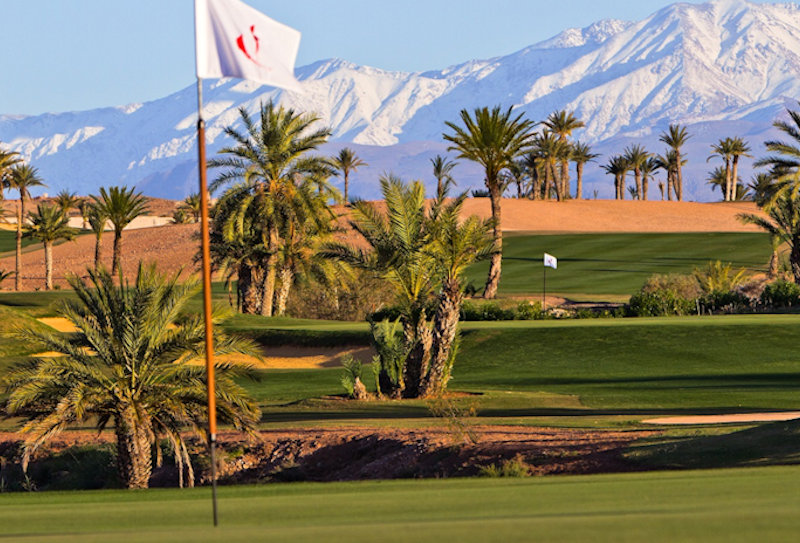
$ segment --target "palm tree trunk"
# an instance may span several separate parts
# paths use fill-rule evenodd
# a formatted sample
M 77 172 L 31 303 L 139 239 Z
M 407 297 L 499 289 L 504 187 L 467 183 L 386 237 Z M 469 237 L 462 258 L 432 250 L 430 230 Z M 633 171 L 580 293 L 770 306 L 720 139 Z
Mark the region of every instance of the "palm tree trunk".
M 667 200 L 672 202 L 672 193 L 675 181 L 673 172 L 669 169 L 667 172 Z
M 484 292 L 484 298 L 493 300 L 496 296 L 501 275 L 502 257 L 501 205 L 501 199 L 502 195 L 497 182 L 489 185 L 490 202 L 491 206 L 493 235 L 496 252 L 492 254 L 490 262 L 489 271 Z
M 562 180 L 555 163 L 551 165 L 552 170 L 551 174 L 553 178 L 553 186 L 555 190 L 556 194 L 556 201 L 562 201 L 564 193 L 563 192 L 563 185 Z
M 15 265 L 15 290 L 18 291 L 21 289 L 21 259 L 22 237 L 23 198 L 21 194 L 20 199 L 17 205 L 17 217 L 16 240 Z
M 345 206 L 349 206 L 349 198 L 348 194 L 349 184 L 349 173 L 347 169 L 343 169 L 344 187 L 344 200 Z
M 261 290 L 262 295 L 260 313 L 263 316 L 273 316 L 274 297 L 276 277 L 276 265 L 277 255 L 270 255 L 266 260 Z
M 123 408 L 116 415 L 114 420 L 117 443 L 117 465 L 120 478 L 124 486 L 129 489 L 143 489 L 148 488 L 152 469 L 152 463 L 150 443 L 147 433 L 138 420 L 137 414 L 131 405 Z
M 52 242 L 44 242 L 45 264 L 46 277 L 45 278 L 46 284 L 45 286 L 46 290 L 52 290 L 53 286 L 52 275 L 53 275 L 52 256 Z
M 733 201 L 737 199 L 738 165 L 740 157 L 739 155 L 734 155 L 732 160 L 731 183 L 731 200 Z
M 569 198 L 569 160 L 562 160 L 561 163 L 560 179 L 561 183 L 561 190 L 560 188 L 561 199 L 565 200 Z
M 245 264 L 241 264 L 238 270 L 238 289 L 241 302 L 241 312 L 245 314 L 260 314 L 262 298 L 260 290 L 261 282 L 261 275 L 260 270 L 256 267 Z
M 677 163 L 676 167 L 675 190 L 676 201 L 682 201 L 683 197 L 682 161 L 681 157 L 680 150 L 676 148 L 675 153 Z
M 794 235 L 791 243 L 790 262 L 795 283 L 800 285 L 800 235 Z
M 418 398 L 422 389 L 422 381 L 428 371 L 429 366 L 432 341 L 432 332 L 423 312 L 416 326 L 412 347 L 407 357 L 405 366 L 403 370 L 403 376 L 404 388 L 402 392 L 403 397 L 408 398 Z
M 293 271 L 287 267 L 283 267 L 280 272 L 280 286 L 276 294 L 275 306 L 276 306 L 275 314 L 278 316 L 284 316 L 291 286 L 293 281 L 294 275 Z
M 583 171 L 584 165 L 580 162 L 576 162 L 576 200 L 582 200 L 582 185 Z
M 102 230 L 96 235 L 96 239 L 94 255 L 94 268 L 96 272 L 101 264 L 101 259 L 102 237 Z
M 649 181 L 647 176 L 643 176 L 642 179 L 642 200 L 647 200 L 648 196 L 648 187 Z
M 731 170 L 730 159 L 726 158 L 725 169 L 726 181 L 725 194 L 724 201 L 732 201 L 731 194 L 731 184 L 732 186 L 731 177 Z
M 778 251 L 774 249 L 770 258 L 768 269 L 768 273 L 767 275 L 769 279 L 774 279 L 778 274 L 778 270 L 779 258 Z
M 544 169 L 545 180 L 543 198 L 545 201 L 550 200 L 550 196 L 552 188 L 552 178 L 551 169 L 549 165 L 545 162 Z
M 421 395 L 425 397 L 437 396 L 444 392 L 450 377 L 451 352 L 456 336 L 463 296 L 458 279 L 449 279 L 443 286 L 433 323 L 433 330 L 429 370 L 423 380 Z
M 639 199 L 642 199 L 643 197 L 642 187 L 641 172 L 638 168 L 634 168 L 634 173 L 636 188 L 636 193 Z
M 538 167 L 534 167 L 531 172 L 532 180 L 532 190 L 531 199 L 535 200 L 539 200 L 541 197 L 541 182 L 540 171 Z
M 624 175 L 619 175 L 617 179 L 617 183 L 618 197 L 619 200 L 625 200 L 625 179 Z
M 114 234 L 113 254 L 112 265 L 111 275 L 115 278 L 120 265 L 121 245 L 122 231 L 118 229 L 115 229 Z

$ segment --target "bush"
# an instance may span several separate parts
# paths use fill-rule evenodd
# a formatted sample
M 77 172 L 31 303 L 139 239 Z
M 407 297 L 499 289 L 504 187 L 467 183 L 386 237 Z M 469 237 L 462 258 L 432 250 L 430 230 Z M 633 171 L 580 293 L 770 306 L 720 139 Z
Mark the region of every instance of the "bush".
M 476 303 L 468 301 L 462 305 L 460 319 L 463 321 L 493 321 L 514 320 L 516 317 L 516 312 L 512 309 L 503 309 L 499 304 L 494 302 L 484 303 Z
M 713 291 L 706 294 L 699 299 L 700 303 L 704 308 L 713 312 L 736 313 L 741 313 L 751 310 L 751 303 L 750 298 L 741 293 L 733 291 Z
M 650 292 L 641 292 L 632 296 L 629 302 L 629 309 L 631 315 L 638 316 L 653 316 L 686 315 L 696 312 L 696 305 L 695 300 L 688 299 L 681 296 L 673 289 L 668 288 L 664 289 L 654 290 Z
M 512 459 L 503 460 L 500 464 L 492 464 L 480 467 L 479 475 L 486 477 L 527 477 L 531 475 L 531 467 L 525 461 L 522 455 L 518 454 Z
M 794 283 L 783 280 L 779 280 L 765 286 L 764 290 L 760 297 L 760 303 L 765 306 L 776 308 L 785 308 L 800 305 L 800 286 Z
M 363 368 L 362 363 L 351 355 L 346 355 L 342 360 L 342 364 L 344 368 L 344 372 L 341 378 L 341 383 L 350 398 L 354 398 L 356 395 L 356 386 L 357 382 L 361 381 Z
M 521 302 L 516 308 L 516 319 L 521 320 L 543 320 L 548 318 L 548 314 L 543 310 L 541 302 Z
M 698 298 L 702 293 L 700 286 L 695 275 L 675 274 L 654 274 L 648 278 L 640 290 L 641 293 L 650 293 L 667 290 L 673 290 L 679 297 L 691 300 Z

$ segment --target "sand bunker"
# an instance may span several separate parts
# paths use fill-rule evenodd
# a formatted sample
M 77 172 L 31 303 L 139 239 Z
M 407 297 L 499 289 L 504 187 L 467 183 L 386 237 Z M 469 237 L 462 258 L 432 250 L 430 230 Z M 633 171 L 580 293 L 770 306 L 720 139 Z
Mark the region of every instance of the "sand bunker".
M 370 363 L 374 352 L 370 347 L 341 347 L 337 348 L 319 347 L 304 347 L 282 346 L 264 350 L 263 360 L 243 355 L 230 355 L 218 357 L 220 362 L 239 363 L 248 364 L 260 369 L 313 369 L 341 367 L 341 358 L 349 354 L 363 363 Z M 195 363 L 202 364 L 202 360 Z
M 52 317 L 48 318 L 42 318 L 36 319 L 40 322 L 50 327 L 59 332 L 66 333 L 73 333 L 78 331 L 72 322 L 65 318 L 61 317 Z
M 686 425 L 709 424 L 739 423 L 784 421 L 800 419 L 800 412 L 785 412 L 781 413 L 754 413 L 740 414 L 718 415 L 665 417 L 643 420 L 642 423 L 650 424 L 669 425 Z

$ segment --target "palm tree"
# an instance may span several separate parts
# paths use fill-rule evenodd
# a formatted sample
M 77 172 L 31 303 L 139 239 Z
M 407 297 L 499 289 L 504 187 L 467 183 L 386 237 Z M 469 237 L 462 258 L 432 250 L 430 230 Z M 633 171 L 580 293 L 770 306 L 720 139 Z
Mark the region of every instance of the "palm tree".
M 627 162 L 629 166 L 633 171 L 635 179 L 636 193 L 639 199 L 643 200 L 647 200 L 647 180 L 643 180 L 641 171 L 642 167 L 652 155 L 644 149 L 641 145 L 636 144 L 627 147 L 624 151 L 624 158 Z
M 540 159 L 542 168 L 544 175 L 544 181 L 543 196 L 545 200 L 549 200 L 551 196 L 551 192 L 555 192 L 556 199 L 560 201 L 566 199 L 567 195 L 563 191 L 563 186 L 561 173 L 557 165 L 571 153 L 570 146 L 566 141 L 562 141 L 553 133 L 549 131 L 545 131 L 540 135 L 536 135 L 534 139 L 534 148 L 533 153 Z
M 567 143 L 568 138 L 574 130 L 584 127 L 585 123 L 574 116 L 573 112 L 568 112 L 564 110 L 552 112 L 543 123 L 549 131 L 557 135 L 559 140 L 562 144 Z M 565 156 L 561 160 L 560 186 L 558 191 L 562 194 L 562 199 L 567 199 L 569 192 L 569 154 L 565 152 Z
M 656 155 L 655 160 L 658 168 L 664 170 L 667 175 L 666 191 L 667 195 L 667 200 L 671 201 L 674 193 L 676 200 L 680 200 L 679 195 L 679 186 L 678 175 L 681 166 L 686 164 L 686 159 L 681 159 L 680 165 L 678 162 L 679 154 L 672 149 L 668 149 L 664 155 Z
M 102 237 L 105 230 L 108 217 L 104 208 L 95 202 L 89 202 L 87 221 L 95 237 L 94 268 L 96 270 L 100 269 L 101 259 L 101 253 Z
M 523 199 L 523 188 L 526 183 L 526 178 L 529 176 L 524 158 L 522 158 L 514 161 L 505 173 L 506 179 L 505 183 L 507 186 L 513 183 L 517 185 L 517 199 Z M 447 192 L 447 186 L 443 192 L 437 192 L 437 195 L 442 194 Z
M 344 198 L 345 204 L 349 204 L 349 174 L 362 166 L 366 166 L 369 165 L 356 156 L 355 152 L 352 149 L 345 147 L 339 153 L 333 160 L 334 167 L 342 173 L 344 184 Z
M 741 156 L 749 156 L 750 149 L 746 142 L 740 137 L 732 138 L 728 137 L 720 140 L 717 144 L 711 146 L 713 153 L 709 156 L 708 160 L 717 156 L 723 158 L 724 162 L 725 181 L 723 201 L 732 201 L 736 198 L 738 179 L 738 164 Z
M 451 173 L 454 168 L 458 163 L 447 158 L 441 155 L 438 155 L 431 160 L 433 170 L 433 174 L 437 181 L 437 195 L 446 192 L 447 187 L 455 183 Z
M 443 393 L 449 379 L 454 357 L 454 347 L 464 294 L 464 272 L 472 263 L 490 258 L 495 249 L 491 236 L 491 222 L 480 219 L 474 215 L 462 220 L 462 208 L 467 194 L 463 194 L 440 210 L 441 202 L 433 204 L 431 241 L 426 250 L 434 263 L 441 285 L 436 311 L 433 320 L 433 334 L 429 367 L 423 378 L 420 392 L 423 397 L 439 396 Z
M 22 234 L 24 217 L 26 217 L 25 204 L 30 195 L 29 188 L 39 186 L 45 186 L 38 174 L 37 169 L 29 165 L 24 164 L 20 164 L 12 169 L 11 174 L 8 178 L 8 187 L 18 191 L 20 197 L 17 205 L 16 230 L 15 274 L 15 290 L 19 291 L 21 288 L 21 268 Z
M 308 203 L 298 190 L 301 181 L 307 178 L 318 181 L 320 171 L 324 169 L 328 161 L 321 157 L 309 156 L 309 152 L 326 142 L 330 134 L 329 128 L 311 129 L 319 119 L 316 115 L 301 114 L 270 102 L 260 106 L 260 122 L 256 123 L 244 107 L 239 110 L 245 133 L 228 126 L 224 131 L 236 144 L 219 150 L 220 157 L 208 162 L 211 167 L 226 168 L 211 185 L 212 192 L 230 182 L 239 183 L 230 188 L 234 193 L 228 198 L 229 202 L 238 202 L 241 208 L 226 207 L 226 214 L 215 219 L 221 224 L 230 224 L 226 234 L 216 239 L 222 244 L 227 238 L 239 245 L 246 239 L 257 242 L 262 259 L 242 258 L 237 266 L 242 274 L 239 279 L 249 290 L 244 297 L 249 300 L 260 294 L 259 312 L 263 315 L 272 316 L 279 249 L 282 245 L 281 232 L 287 221 L 292 221 L 307 208 Z M 231 218 L 249 216 L 246 224 L 249 231 L 236 233 L 237 224 L 246 225 Z M 257 253 L 250 252 L 250 258 Z
M 691 136 L 688 133 L 686 127 L 678 124 L 670 124 L 668 130 L 660 135 L 659 140 L 667 145 L 674 153 L 675 158 L 674 163 L 676 166 L 674 170 L 673 186 L 676 198 L 680 202 L 683 198 L 682 167 L 687 161 L 682 158 L 681 149 Z M 669 193 L 669 183 L 668 185 L 668 195 Z
M 75 193 L 71 193 L 67 190 L 63 190 L 54 197 L 53 201 L 61 210 L 63 215 L 67 217 L 70 210 L 78 205 L 80 199 Z
M 789 190 L 800 182 L 800 111 L 786 110 L 792 122 L 779 120 L 774 122 L 773 126 L 790 138 L 788 141 L 772 140 L 765 142 L 765 147 L 772 154 L 755 162 L 755 167 L 770 167 L 769 174 L 773 186 L 771 190 L 762 189 L 761 193 L 770 193 L 770 197 L 774 198 L 779 193 L 784 190 Z
M 147 213 L 148 209 L 147 199 L 140 193 L 136 193 L 133 188 L 113 186 L 108 188 L 100 187 L 100 196 L 93 196 L 95 204 L 101 209 L 102 213 L 112 224 L 114 232 L 114 239 L 112 265 L 111 273 L 115 276 L 119 269 L 122 245 L 122 230 L 136 218 Z
M 46 280 L 45 285 L 46 290 L 52 290 L 53 286 L 52 275 L 52 247 L 55 242 L 62 239 L 71 240 L 75 234 L 73 229 L 69 228 L 67 221 L 59 207 L 54 205 L 38 204 L 36 213 L 29 214 L 29 224 L 24 227 L 24 236 L 41 241 L 44 247 Z
M 15 152 L 7 151 L 0 148 L 0 202 L 4 201 L 4 190 L 8 185 L 9 179 L 13 168 L 22 162 L 19 154 Z
M 204 367 L 190 363 L 204 353 L 205 329 L 201 317 L 183 317 L 187 304 L 198 290 L 196 282 L 178 283 L 179 273 L 167 278 L 140 264 L 135 284 L 116 287 L 108 271 L 89 271 L 89 283 L 74 277 L 69 278 L 78 300 L 66 302 L 60 311 L 76 328 L 78 332 L 67 335 L 30 329 L 24 335 L 48 352 L 61 353 L 62 357 L 42 357 L 20 365 L 4 378 L 4 384 L 9 393 L 7 408 L 10 413 L 26 418 L 23 468 L 36 448 L 72 424 L 93 423 L 100 432 L 113 423 L 116 442 L 118 472 L 124 487 L 147 488 L 152 468 L 152 452 L 161 437 L 166 437 L 172 446 L 183 484 L 184 467 L 192 486 L 193 473 L 187 449 L 181 433 L 188 427 L 199 433 L 207 421 Z M 251 431 L 259 419 L 259 409 L 235 379 L 247 370 L 220 364 L 216 382 L 217 409 L 222 419 L 241 429 Z M 218 335 L 214 339 L 216 354 L 241 353 L 257 355 L 254 344 Z
M 200 222 L 201 209 L 201 200 L 200 195 L 195 193 L 190 195 L 179 204 L 178 209 L 191 215 L 194 223 Z
M 532 129 L 534 125 L 532 121 L 525 119 L 523 112 L 513 117 L 511 106 L 504 113 L 499 105 L 490 110 L 486 107 L 475 109 L 472 115 L 465 109 L 459 113 L 464 127 L 446 121 L 446 126 L 452 130 L 453 134 L 443 134 L 444 139 L 452 144 L 448 149 L 459 152 L 458 157 L 479 163 L 484 169 L 484 180 L 490 196 L 494 239 L 497 251 L 492 257 L 484 294 L 485 298 L 495 298 L 498 289 L 501 273 L 502 247 L 501 214 L 501 199 L 504 188 L 504 182 L 501 172 L 506 169 L 519 157 L 523 155 L 531 148 L 533 137 Z
M 789 259 L 795 283 L 800 285 L 800 187 L 789 190 L 783 191 L 763 208 L 769 218 L 753 214 L 740 214 L 736 216 L 745 223 L 754 224 L 769 233 L 774 247 L 776 238 L 788 244 L 790 248 Z
M 625 179 L 630 168 L 630 166 L 626 158 L 620 155 L 616 155 L 611 157 L 606 165 L 602 166 L 606 173 L 614 176 L 615 190 L 615 199 L 621 200 L 625 199 L 624 193 L 625 189 Z
M 86 230 L 89 226 L 89 216 L 91 211 L 92 205 L 92 201 L 90 198 L 80 197 L 75 207 L 79 210 L 81 216 L 82 222 L 81 229 Z
M 572 147 L 571 160 L 575 163 L 576 169 L 576 200 L 582 200 L 583 182 L 583 170 L 586 163 L 599 157 L 601 155 L 591 152 L 591 148 L 588 144 L 578 141 L 573 144 Z
M 434 263 L 427 249 L 429 242 L 430 222 L 427 216 L 424 187 L 419 181 L 407 185 L 394 176 L 382 176 L 380 183 L 386 206 L 385 214 L 373 203 L 360 200 L 354 202 L 350 225 L 366 242 L 368 250 L 347 244 L 332 242 L 325 245 L 322 252 L 323 256 L 344 262 L 356 268 L 376 273 L 391 285 L 395 293 L 396 304 L 400 309 L 405 341 L 409 353 L 405 363 L 402 379 L 397 383 L 395 389 L 386 391 L 390 396 L 397 396 L 401 393 L 408 397 L 418 397 L 429 359 L 432 337 L 426 316 L 426 304 L 432 294 L 435 274 Z
M 642 183 L 643 191 L 646 196 L 647 190 L 649 180 L 653 178 L 655 173 L 659 168 L 659 161 L 651 155 L 641 164 L 640 168 L 640 172 L 642 179 Z M 663 200 L 663 193 L 662 198 Z
M 732 145 L 731 154 L 732 158 L 731 169 L 731 184 L 729 190 L 729 200 L 740 200 L 739 189 L 740 185 L 743 186 L 738 177 L 738 167 L 739 161 L 742 156 L 751 157 L 749 145 L 740 137 L 736 137 L 732 139 Z

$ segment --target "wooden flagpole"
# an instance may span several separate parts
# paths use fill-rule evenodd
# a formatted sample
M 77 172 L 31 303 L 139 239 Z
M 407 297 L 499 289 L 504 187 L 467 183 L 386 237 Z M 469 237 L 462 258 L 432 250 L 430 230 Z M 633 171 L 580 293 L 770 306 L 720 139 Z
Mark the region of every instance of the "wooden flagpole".
M 199 188 L 201 204 L 201 239 L 202 261 L 203 305 L 205 325 L 205 341 L 208 403 L 208 434 L 210 453 L 212 492 L 213 526 L 218 526 L 217 499 L 216 453 L 216 410 L 213 329 L 212 314 L 211 279 L 209 220 L 209 199 L 207 183 L 207 176 L 205 138 L 205 122 L 202 115 L 203 104 L 202 95 L 202 79 L 198 78 L 197 83 L 198 105 L 198 122 L 197 126 L 198 140 L 198 154 Z

